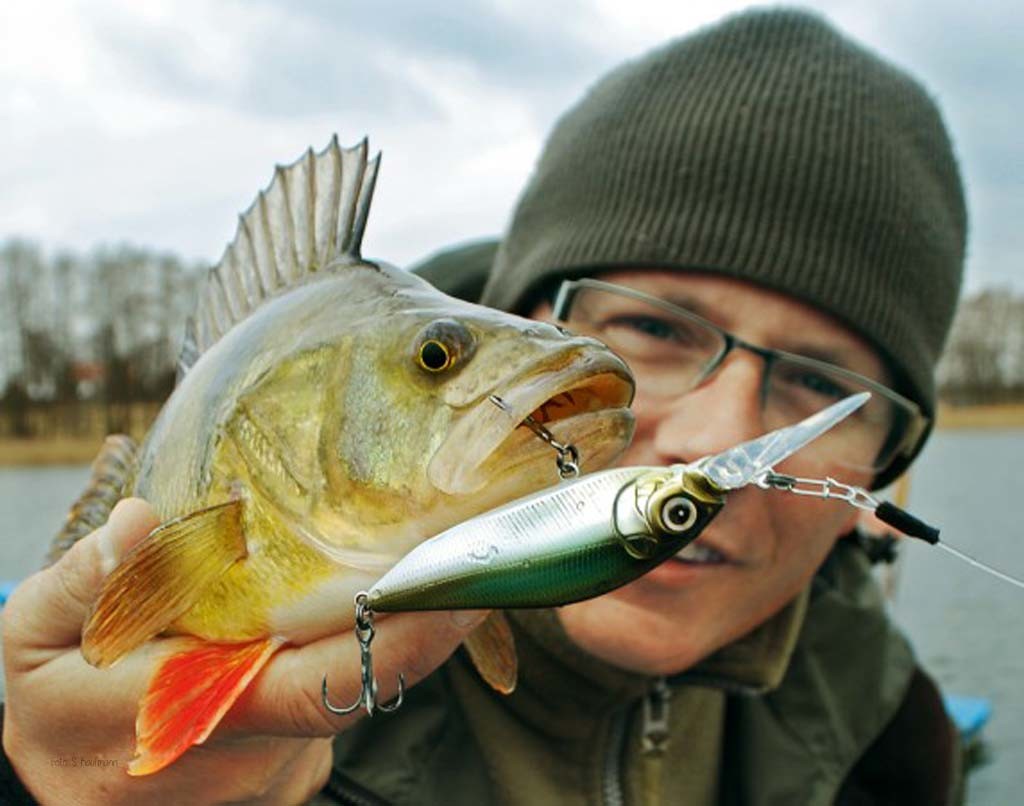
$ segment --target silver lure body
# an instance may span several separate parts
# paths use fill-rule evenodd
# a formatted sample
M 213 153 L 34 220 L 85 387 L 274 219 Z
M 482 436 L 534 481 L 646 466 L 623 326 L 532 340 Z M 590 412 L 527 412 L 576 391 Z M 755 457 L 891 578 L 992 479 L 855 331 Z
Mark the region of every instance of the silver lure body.
M 725 497 L 707 484 L 704 476 L 685 465 L 668 468 L 628 467 L 601 471 L 529 496 L 462 523 L 417 546 L 371 587 L 366 605 L 376 612 L 470 608 L 504 608 L 557 606 L 599 595 L 633 580 L 691 543 L 722 506 Z M 681 518 L 661 518 L 659 512 L 673 509 Z

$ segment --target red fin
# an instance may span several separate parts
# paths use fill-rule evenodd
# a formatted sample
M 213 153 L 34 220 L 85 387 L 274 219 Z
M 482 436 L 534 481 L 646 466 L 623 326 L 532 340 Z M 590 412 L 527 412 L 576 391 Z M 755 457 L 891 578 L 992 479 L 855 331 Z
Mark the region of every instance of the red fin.
M 214 643 L 186 639 L 190 648 L 172 655 L 161 663 L 150 682 L 148 692 L 142 701 L 136 723 L 137 753 L 128 770 L 130 775 L 141 776 L 156 772 L 174 761 L 193 745 L 202 743 L 272 655 L 284 643 L 281 639 L 269 638 L 251 642 L 234 644 Z

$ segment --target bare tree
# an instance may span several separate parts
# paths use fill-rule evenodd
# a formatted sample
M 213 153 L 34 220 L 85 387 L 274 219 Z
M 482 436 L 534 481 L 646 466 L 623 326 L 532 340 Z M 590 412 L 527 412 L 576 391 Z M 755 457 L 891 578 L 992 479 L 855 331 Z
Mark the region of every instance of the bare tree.
M 1021 398 L 1024 387 L 1024 298 L 1015 297 L 1009 289 L 988 289 L 965 300 L 958 311 L 947 347 L 938 369 L 939 388 L 946 399 L 957 404 L 1002 402 Z

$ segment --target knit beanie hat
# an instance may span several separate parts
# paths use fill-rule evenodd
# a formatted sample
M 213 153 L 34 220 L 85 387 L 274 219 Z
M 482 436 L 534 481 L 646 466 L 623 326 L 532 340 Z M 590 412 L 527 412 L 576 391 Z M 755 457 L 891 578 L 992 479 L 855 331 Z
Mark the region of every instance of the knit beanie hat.
M 624 64 L 601 80 L 559 120 L 518 203 L 481 301 L 496 308 L 525 311 L 537 290 L 557 278 L 615 268 L 675 268 L 734 277 L 775 289 L 829 313 L 870 342 L 889 365 L 897 390 L 918 403 L 931 419 L 935 409 L 934 369 L 948 332 L 960 288 L 967 225 L 965 203 L 957 165 L 939 110 L 923 88 L 908 75 L 840 34 L 816 14 L 772 8 L 742 13 Z M 884 476 L 887 482 L 906 466 L 908 457 Z
M 448 295 L 472 302 L 479 300 L 493 263 L 498 247 L 498 240 L 494 238 L 481 238 L 447 247 L 432 254 L 408 268 L 410 272 L 417 274 Z

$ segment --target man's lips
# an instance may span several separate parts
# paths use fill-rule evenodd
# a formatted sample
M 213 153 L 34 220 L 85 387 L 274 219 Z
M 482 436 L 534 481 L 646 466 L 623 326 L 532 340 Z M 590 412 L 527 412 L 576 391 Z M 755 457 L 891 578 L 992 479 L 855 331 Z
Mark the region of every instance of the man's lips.
M 676 554 L 672 559 L 686 564 L 697 565 L 717 565 L 732 564 L 732 560 L 728 555 L 716 548 L 698 539 Z

